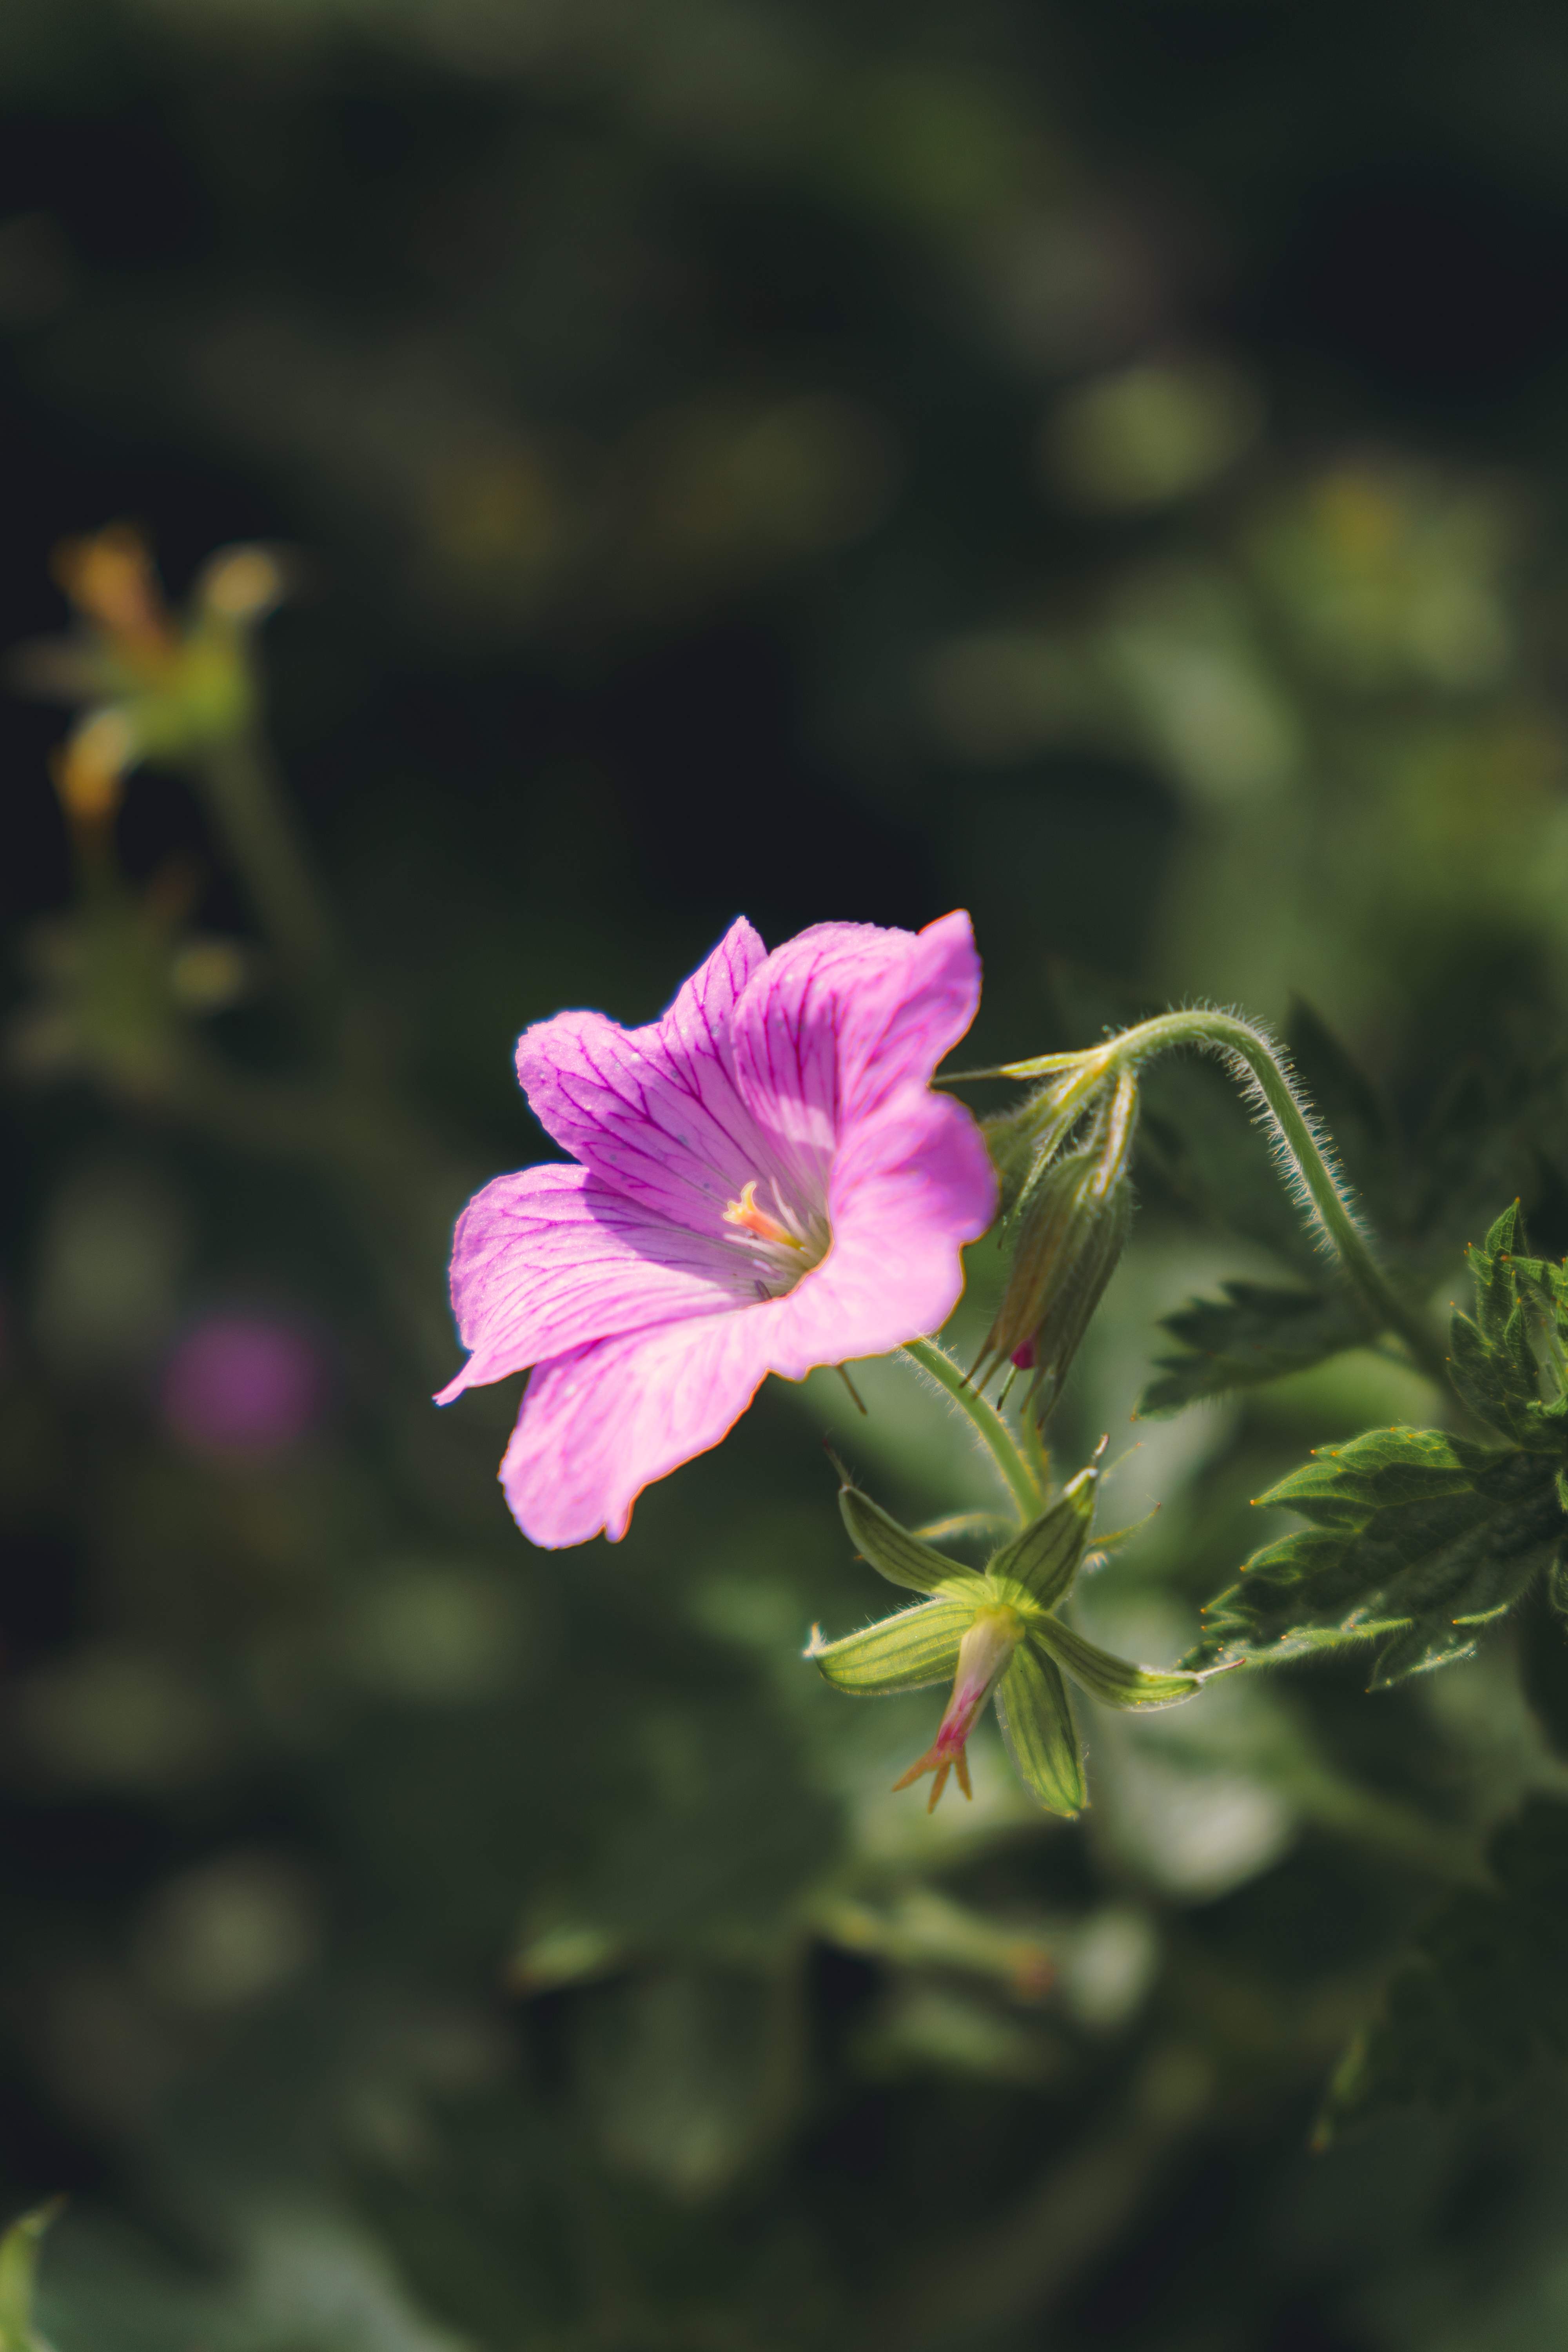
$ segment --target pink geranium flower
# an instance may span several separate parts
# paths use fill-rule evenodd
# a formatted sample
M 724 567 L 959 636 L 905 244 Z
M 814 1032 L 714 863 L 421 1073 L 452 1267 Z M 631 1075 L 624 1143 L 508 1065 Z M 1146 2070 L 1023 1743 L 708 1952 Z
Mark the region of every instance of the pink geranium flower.
M 474 1197 L 457 1223 L 451 1268 L 452 1301 L 469 1361 L 437 1401 L 533 1367 L 500 1475 L 512 1513 L 530 1539 L 551 1549 L 625 1533 L 640 1489 L 722 1439 L 770 1370 L 796 1381 L 815 1368 L 887 1352 L 942 1325 L 963 1290 L 960 1246 L 984 1233 L 995 1214 L 995 1184 L 986 1149 L 968 1111 L 929 1089 L 934 1069 L 973 1020 L 981 977 L 968 917 L 957 911 L 916 934 L 858 924 L 818 925 L 769 955 L 751 924 L 738 920 L 657 1024 L 627 1031 L 598 1013 L 566 1013 L 525 1032 L 516 1065 L 535 1115 L 578 1164 L 547 1163 L 498 1178 Z

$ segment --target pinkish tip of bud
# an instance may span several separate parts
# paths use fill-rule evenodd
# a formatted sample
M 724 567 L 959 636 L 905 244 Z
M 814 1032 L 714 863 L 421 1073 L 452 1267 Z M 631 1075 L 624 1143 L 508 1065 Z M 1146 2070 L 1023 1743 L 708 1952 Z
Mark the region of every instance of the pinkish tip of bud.
M 1018 1370 L 1033 1370 L 1037 1361 L 1037 1350 L 1035 1341 L 1031 1339 L 1024 1341 L 1012 1353 L 1010 1360 Z

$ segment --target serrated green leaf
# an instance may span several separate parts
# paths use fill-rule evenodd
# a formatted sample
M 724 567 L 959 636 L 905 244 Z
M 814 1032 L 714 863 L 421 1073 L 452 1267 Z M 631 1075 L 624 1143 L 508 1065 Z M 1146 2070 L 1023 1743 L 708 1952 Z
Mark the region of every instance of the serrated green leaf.
M 854 1696 L 879 1696 L 924 1687 L 951 1680 L 956 1670 L 960 1643 L 974 1615 L 973 1606 L 937 1597 L 838 1641 L 824 1643 L 816 1631 L 805 1654 L 833 1685 Z
M 1304 1370 L 1343 1350 L 1364 1344 L 1374 1333 L 1370 1317 L 1352 1296 L 1342 1289 L 1314 1291 L 1236 1280 L 1225 1282 L 1221 1299 L 1198 1299 L 1163 1319 L 1163 1327 L 1183 1344 L 1184 1353 L 1157 1359 L 1158 1374 L 1139 1398 L 1137 1412 L 1142 1418 L 1172 1413 L 1191 1403 Z
M 1173 1705 L 1194 1695 L 1201 1686 L 1201 1676 L 1193 1671 L 1151 1669 L 1128 1662 L 1100 1648 L 1053 1616 L 1034 1627 L 1033 1636 L 1078 1683 L 1100 1703 L 1118 1708 L 1146 1708 Z
M 904 1588 L 928 1594 L 962 1591 L 966 1586 L 981 1587 L 976 1573 L 910 1532 L 852 1484 L 846 1482 L 839 1492 L 839 1507 L 847 1528 L 858 1552 L 887 1580 Z M 984 1592 L 977 1590 L 976 1600 L 984 1600 Z
M 1213 1602 L 1199 1661 L 1230 1651 L 1289 1657 L 1310 1646 L 1381 1640 L 1383 1645 L 1372 1680 L 1377 1686 L 1464 1654 L 1473 1646 L 1477 1626 L 1510 1607 L 1558 1555 L 1565 1528 L 1551 1465 L 1537 1454 L 1484 1450 L 1441 1432 L 1394 1428 L 1373 1433 L 1320 1454 L 1260 1499 L 1298 1511 L 1312 1524 L 1255 1554 L 1240 1580 Z
M 1495 1221 L 1483 1242 L 1468 1252 L 1476 1293 L 1474 1319 L 1456 1311 L 1450 1324 L 1450 1368 L 1456 1389 L 1476 1415 L 1531 1450 L 1561 1453 L 1563 1439 L 1557 1418 L 1547 1410 L 1532 1337 L 1532 1327 L 1555 1309 L 1553 1269 L 1525 1255 L 1522 1220 L 1516 1202 Z
M 1098 1474 L 1091 1466 L 1078 1474 L 1053 1507 L 991 1559 L 986 1576 L 999 1591 L 1015 1584 L 1040 1607 L 1050 1608 L 1068 1591 L 1086 1549 L 1094 1511 Z
M 61 2200 L 55 2200 L 26 2213 L 10 2224 L 0 2238 L 0 2352 L 50 2352 L 50 2348 L 33 2325 L 34 2288 L 41 2239 L 60 2209 Z
M 1462 2101 L 1493 2098 L 1527 2081 L 1542 2055 L 1568 2056 L 1568 1804 L 1537 1796 L 1494 1837 L 1489 1855 L 1498 1891 L 1460 1893 L 1449 1900 L 1417 1937 L 1414 1951 L 1392 1978 L 1379 2019 L 1354 2041 L 1335 2074 L 1319 2131 L 1320 2140 L 1388 2108 L 1417 2104 L 1446 2107 Z
M 995 1691 L 996 1714 L 1007 1752 L 1021 1780 L 1048 1811 L 1071 1818 L 1088 1802 L 1081 1749 L 1065 1684 L 1054 1661 L 1026 1641 L 1016 1649 Z

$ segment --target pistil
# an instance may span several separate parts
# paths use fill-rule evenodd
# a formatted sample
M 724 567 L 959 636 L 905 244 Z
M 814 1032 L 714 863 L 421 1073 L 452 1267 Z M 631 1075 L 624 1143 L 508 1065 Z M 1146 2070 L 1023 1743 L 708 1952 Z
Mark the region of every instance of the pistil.
M 927 1811 L 933 1811 L 945 1788 L 950 1772 L 954 1772 L 966 1800 L 973 1796 L 966 1754 L 966 1741 L 980 1713 L 1012 1657 L 1024 1631 L 1023 1621 L 1012 1607 L 981 1609 L 962 1639 L 952 1692 L 933 1744 L 894 1784 L 895 1791 L 903 1790 L 928 1772 L 935 1775 Z
M 804 1240 L 788 1230 L 756 1203 L 757 1181 L 752 1178 L 744 1186 L 739 1200 L 729 1202 L 722 1213 L 725 1223 L 740 1228 L 763 1242 L 802 1251 L 805 1245 Z

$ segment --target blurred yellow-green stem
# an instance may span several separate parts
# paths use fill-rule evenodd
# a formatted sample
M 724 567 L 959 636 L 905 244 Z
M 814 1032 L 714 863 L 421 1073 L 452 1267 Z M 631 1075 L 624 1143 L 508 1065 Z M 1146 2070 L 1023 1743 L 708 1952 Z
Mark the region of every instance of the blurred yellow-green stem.
M 226 840 L 287 979 L 297 994 L 319 1006 L 330 994 L 339 968 L 331 917 L 299 839 L 268 753 L 254 733 L 247 730 L 208 747 L 197 765 L 198 779 L 216 823 Z
M 947 1391 L 968 1417 L 999 1468 L 1018 1509 L 1021 1523 L 1026 1525 L 1037 1515 L 1044 1501 L 1041 1486 L 1000 1412 L 973 1386 L 959 1364 L 931 1339 L 918 1339 L 906 1344 L 904 1352 Z

